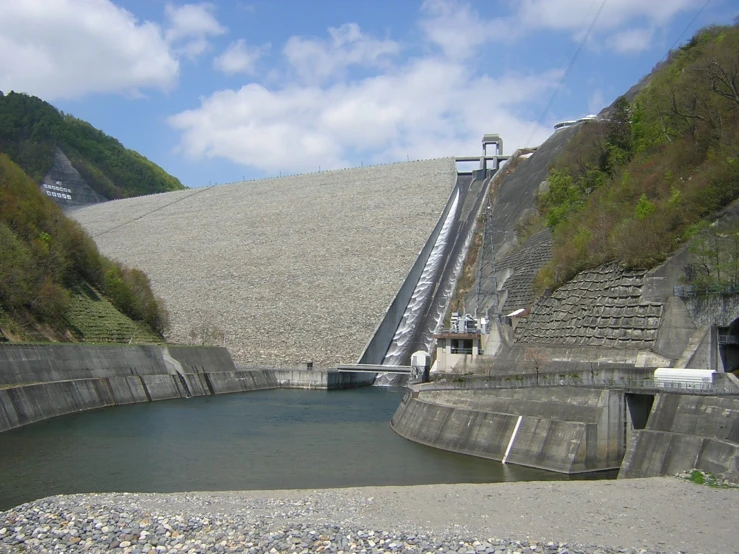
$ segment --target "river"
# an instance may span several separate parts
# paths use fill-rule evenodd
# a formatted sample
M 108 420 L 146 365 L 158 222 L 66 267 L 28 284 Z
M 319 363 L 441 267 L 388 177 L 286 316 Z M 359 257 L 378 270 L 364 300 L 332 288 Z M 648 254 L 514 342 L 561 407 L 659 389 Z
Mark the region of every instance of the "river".
M 108 408 L 64 416 L 0 434 L 0 510 L 44 496 L 82 492 L 154 492 L 343 487 L 374 485 L 407 485 L 445 483 L 563 479 L 567 476 L 435 450 L 403 439 L 390 430 L 389 422 L 402 397 L 403 389 L 372 387 L 345 391 L 274 390 L 156 402 Z

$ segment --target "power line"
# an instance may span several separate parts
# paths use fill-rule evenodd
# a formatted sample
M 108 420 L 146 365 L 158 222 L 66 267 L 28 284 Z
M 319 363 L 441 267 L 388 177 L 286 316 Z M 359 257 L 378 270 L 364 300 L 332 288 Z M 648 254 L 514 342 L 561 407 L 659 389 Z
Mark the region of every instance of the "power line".
M 559 83 L 551 97 L 542 114 L 538 121 L 532 129 L 531 133 L 526 143 L 527 147 L 530 142 L 536 130 L 537 126 L 541 125 L 565 81 L 573 67 L 577 59 L 600 16 L 608 0 L 603 0 L 590 25 L 586 33 L 581 41 L 568 66 Z
M 200 189 L 191 194 L 168 203 L 143 214 L 112 227 L 94 235 L 93 234 L 93 239 L 103 235 L 118 229 L 133 222 L 140 220 L 149 215 L 156 212 L 201 193 L 213 188 L 217 185 L 212 185 L 212 186 Z
M 669 56 L 669 52 L 673 50 L 676 45 L 677 45 L 684 35 L 693 24 L 698 18 L 710 2 L 712 0 L 706 0 L 703 5 L 688 24 L 675 41 L 670 48 L 665 56 L 665 58 Z

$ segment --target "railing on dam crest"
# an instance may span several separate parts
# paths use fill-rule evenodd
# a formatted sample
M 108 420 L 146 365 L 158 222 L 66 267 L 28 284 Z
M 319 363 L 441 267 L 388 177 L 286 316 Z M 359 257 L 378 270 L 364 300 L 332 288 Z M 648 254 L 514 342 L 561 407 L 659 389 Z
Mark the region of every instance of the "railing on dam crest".
M 415 386 L 420 391 L 457 390 L 485 390 L 502 389 L 570 387 L 618 389 L 636 393 L 652 394 L 657 393 L 668 393 L 706 395 L 732 395 L 739 396 L 739 387 L 728 378 L 722 378 L 728 374 L 717 374 L 718 380 L 714 383 L 657 383 L 650 375 L 640 376 L 629 375 L 615 377 L 589 376 L 575 376 L 571 374 L 549 373 L 498 376 L 482 378 L 451 377 L 453 381 L 436 381 Z

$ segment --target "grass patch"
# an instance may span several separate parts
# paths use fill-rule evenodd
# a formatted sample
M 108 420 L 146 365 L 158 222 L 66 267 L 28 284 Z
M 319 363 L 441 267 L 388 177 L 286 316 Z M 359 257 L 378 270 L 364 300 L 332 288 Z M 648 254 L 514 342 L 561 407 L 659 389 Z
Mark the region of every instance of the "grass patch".
M 726 489 L 730 488 L 735 489 L 739 488 L 739 485 L 729 482 L 724 477 L 717 476 L 710 472 L 706 472 L 696 469 L 691 470 L 678 475 L 679 477 L 698 485 L 707 486 L 713 488 L 719 488 Z
M 67 313 L 67 319 L 70 326 L 77 339 L 83 342 L 108 343 L 155 344 L 164 342 L 162 338 L 152 331 L 150 327 L 143 322 L 133 320 L 116 310 L 112 303 L 87 284 L 83 283 L 72 290 L 70 307 Z

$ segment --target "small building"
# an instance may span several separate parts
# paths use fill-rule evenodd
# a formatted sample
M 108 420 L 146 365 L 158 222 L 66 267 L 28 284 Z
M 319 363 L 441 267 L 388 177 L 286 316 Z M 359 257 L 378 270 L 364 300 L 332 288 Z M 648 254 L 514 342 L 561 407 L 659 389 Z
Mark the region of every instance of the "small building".
M 488 335 L 488 322 L 486 318 L 476 319 L 468 314 L 461 316 L 455 312 L 452 316 L 450 328 L 434 335 L 436 342 L 436 356 L 435 371 L 443 373 L 462 373 L 466 372 L 467 365 L 483 354 Z

